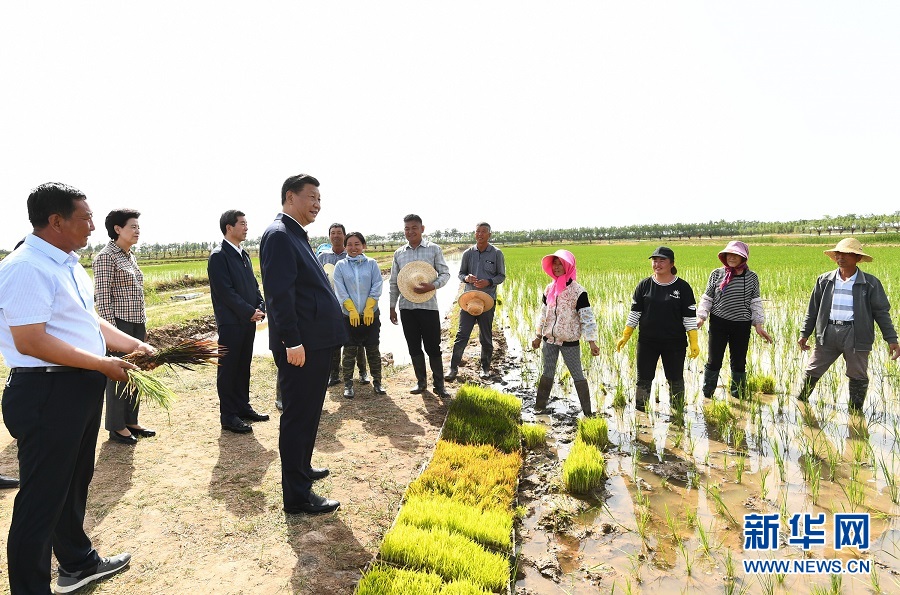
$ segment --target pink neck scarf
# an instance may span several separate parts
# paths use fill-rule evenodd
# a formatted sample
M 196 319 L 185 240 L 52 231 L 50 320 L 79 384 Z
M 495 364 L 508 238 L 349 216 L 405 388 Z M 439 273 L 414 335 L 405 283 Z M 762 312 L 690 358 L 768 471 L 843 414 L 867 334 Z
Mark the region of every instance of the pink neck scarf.
M 566 288 L 569 282 L 576 279 L 577 274 L 574 255 L 570 252 L 566 250 L 559 250 L 552 255 L 545 256 L 542 261 L 542 266 L 545 272 L 554 280 L 547 291 L 546 297 L 548 305 L 554 305 L 557 298 Z M 564 269 L 564 274 L 558 277 L 554 276 L 552 268 L 553 258 L 559 258 L 563 265 Z
M 724 266 L 726 272 L 723 280 L 720 285 L 721 292 L 724 292 L 727 285 L 731 282 L 734 275 L 739 275 L 747 270 L 747 261 L 746 261 L 737 267 Z

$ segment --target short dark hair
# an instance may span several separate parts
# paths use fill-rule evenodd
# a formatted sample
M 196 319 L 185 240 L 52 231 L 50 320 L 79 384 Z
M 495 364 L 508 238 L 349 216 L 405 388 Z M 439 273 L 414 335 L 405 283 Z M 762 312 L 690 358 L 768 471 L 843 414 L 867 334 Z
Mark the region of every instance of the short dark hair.
M 281 195 L 281 204 L 283 205 L 286 200 L 287 191 L 298 192 L 307 184 L 311 184 L 318 188 L 320 184 L 316 178 L 306 174 L 297 174 L 286 179 L 282 186 Z
M 483 221 L 476 224 L 476 229 L 483 226 L 488 228 L 488 231 L 491 232 L 491 225 L 488 223 Z
M 119 235 L 114 228 L 116 226 L 124 227 L 128 220 L 134 218 L 136 219 L 140 217 L 140 212 L 133 209 L 114 209 L 105 217 L 105 227 L 111 240 L 117 240 Z
M 415 221 L 419 223 L 420 225 L 424 224 L 420 216 L 415 214 L 407 214 L 403 219 L 404 223 L 409 223 L 407 222 Z
M 328 231 L 330 236 L 330 231 L 335 228 L 340 228 L 345 236 L 347 235 L 346 229 L 344 225 L 340 223 L 333 223 L 329 226 Z
M 219 224 L 222 234 L 225 235 L 227 230 L 226 229 L 227 225 L 235 226 L 239 217 L 245 216 L 245 213 L 238 210 L 231 209 L 224 212 L 220 217 Z
M 46 183 L 40 185 L 32 190 L 27 200 L 27 208 L 29 220 L 35 229 L 44 229 L 49 223 L 49 217 L 53 214 L 58 214 L 64 219 L 69 219 L 75 211 L 75 200 L 86 200 L 84 193 L 74 187 L 60 183 Z
M 346 235 L 345 242 L 351 238 L 351 237 L 355 237 L 359 239 L 362 244 L 365 245 L 367 244 L 365 238 L 361 232 L 355 231 Z

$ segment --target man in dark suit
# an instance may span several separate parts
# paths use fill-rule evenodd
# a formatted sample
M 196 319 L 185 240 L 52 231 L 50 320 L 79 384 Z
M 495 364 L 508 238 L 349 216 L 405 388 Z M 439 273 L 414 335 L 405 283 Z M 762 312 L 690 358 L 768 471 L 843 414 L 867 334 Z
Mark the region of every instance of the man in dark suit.
M 341 310 L 330 284 L 311 247 L 304 227 L 315 221 L 320 209 L 319 181 L 302 173 L 287 179 L 282 186 L 281 199 L 283 210 L 263 234 L 260 246 L 261 269 L 269 319 L 270 346 L 277 366 L 283 405 L 280 427 L 279 448 L 282 465 L 284 512 L 314 514 L 330 512 L 339 507 L 339 502 L 319 496 L 312 491 L 312 482 L 328 475 L 328 470 L 311 467 L 311 459 L 326 392 L 331 358 L 334 350 L 348 340 Z
M 220 404 L 220 417 L 222 428 L 235 433 L 248 433 L 253 429 L 246 421 L 268 421 L 269 415 L 255 412 L 249 402 L 250 373 L 256 324 L 265 318 L 265 305 L 253 272 L 249 254 L 241 248 L 241 242 L 247 239 L 248 227 L 244 212 L 229 209 L 220 216 L 220 228 L 224 236 L 222 244 L 213 250 L 208 260 L 208 272 L 213 307 L 219 335 L 218 342 L 228 350 L 221 359 L 217 371 L 217 388 Z

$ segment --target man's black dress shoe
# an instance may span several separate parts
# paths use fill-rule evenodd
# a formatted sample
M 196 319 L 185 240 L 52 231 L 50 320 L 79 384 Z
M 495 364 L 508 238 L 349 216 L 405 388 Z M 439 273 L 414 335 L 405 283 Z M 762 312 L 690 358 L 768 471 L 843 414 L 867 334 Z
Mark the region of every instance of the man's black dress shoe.
M 332 500 L 319 496 L 312 492 L 310 492 L 308 501 L 291 506 L 285 506 L 284 511 L 289 514 L 298 514 L 302 513 L 309 514 L 323 514 L 332 512 L 339 508 L 340 504 L 338 501 Z
M 0 489 L 5 488 L 17 488 L 19 485 L 19 479 L 12 477 L 0 475 Z
M 148 428 L 135 428 L 128 426 L 127 428 L 131 433 L 133 435 L 147 438 L 152 437 L 156 435 L 156 431 Z
M 267 414 L 261 414 L 252 409 L 247 412 L 242 413 L 238 416 L 243 420 L 248 421 L 255 421 L 259 422 L 264 421 L 268 421 L 271 417 Z
M 455 368 L 451 367 L 448 373 L 444 377 L 446 381 L 451 381 L 451 382 L 456 380 L 458 376 L 458 370 Z
M 330 472 L 328 468 L 310 468 L 307 474 L 313 481 L 317 480 L 322 479 L 328 476 Z
M 115 431 L 110 431 L 109 436 L 110 440 L 119 443 L 133 445 L 137 443 L 137 437 L 133 435 L 124 436 Z
M 252 426 L 251 426 L 239 418 L 235 418 L 228 423 L 222 423 L 222 428 L 231 432 L 242 434 L 248 433 L 252 432 Z
M 342 381 L 340 377 L 338 376 L 331 376 L 328 383 L 328 386 L 334 386 L 340 384 Z

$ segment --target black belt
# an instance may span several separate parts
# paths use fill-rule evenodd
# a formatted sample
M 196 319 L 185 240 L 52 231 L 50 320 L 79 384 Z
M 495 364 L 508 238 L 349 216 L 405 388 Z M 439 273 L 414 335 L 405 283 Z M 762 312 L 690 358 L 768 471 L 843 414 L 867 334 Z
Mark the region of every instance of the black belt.
M 854 325 L 852 320 L 829 320 L 829 324 L 835 325 L 838 326 L 850 326 Z
M 49 366 L 45 367 L 17 367 L 11 369 L 11 373 L 15 374 L 18 373 L 49 373 L 72 372 L 82 372 L 87 371 L 86 369 L 67 366 Z

